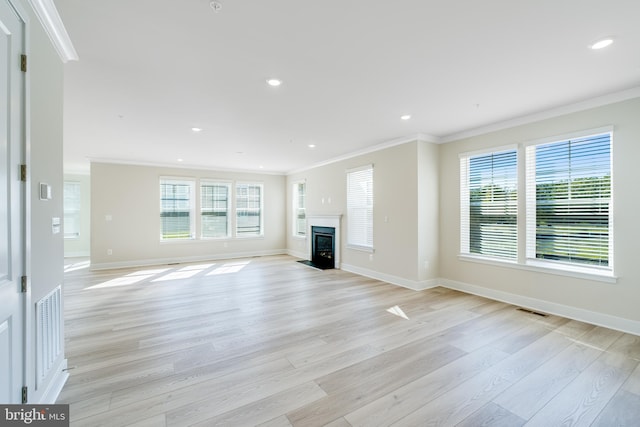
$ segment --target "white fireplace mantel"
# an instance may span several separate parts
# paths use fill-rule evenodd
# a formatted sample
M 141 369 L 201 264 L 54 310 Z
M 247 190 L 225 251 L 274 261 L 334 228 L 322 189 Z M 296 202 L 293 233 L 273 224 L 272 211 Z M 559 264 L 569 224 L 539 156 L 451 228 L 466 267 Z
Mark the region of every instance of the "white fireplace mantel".
M 307 215 L 307 236 L 310 236 L 307 240 L 307 251 L 308 259 L 311 259 L 312 244 L 311 239 L 311 226 L 330 227 L 335 228 L 335 268 L 339 270 L 341 259 L 341 222 L 342 214 L 321 214 L 319 215 Z

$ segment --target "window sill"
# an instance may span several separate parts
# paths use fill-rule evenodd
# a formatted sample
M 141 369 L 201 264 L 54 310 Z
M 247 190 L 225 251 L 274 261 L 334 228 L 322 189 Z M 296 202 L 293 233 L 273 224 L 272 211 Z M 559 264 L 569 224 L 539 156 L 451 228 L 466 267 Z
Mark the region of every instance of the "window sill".
M 345 247 L 348 249 L 365 252 L 370 253 L 374 253 L 375 251 L 373 247 L 363 246 L 355 245 L 351 244 L 347 244 Z
M 570 277 L 609 283 L 617 283 L 618 277 L 611 272 L 592 269 L 581 267 L 564 265 L 560 266 L 556 264 L 537 260 L 528 260 L 526 264 L 520 264 L 515 261 L 502 260 L 475 256 L 464 254 L 459 254 L 458 259 L 462 261 L 472 262 L 510 268 L 536 272 Z
M 160 244 L 177 244 L 192 243 L 198 241 L 197 239 L 193 238 L 182 238 L 178 239 L 160 239 Z
M 250 240 L 264 240 L 264 236 L 244 236 L 240 237 L 236 236 L 236 237 L 207 238 L 176 239 L 160 240 L 160 244 L 162 245 L 169 244 L 167 245 L 178 244 L 199 244 L 214 243 Z
M 306 240 L 306 236 L 296 235 L 292 235 L 291 237 L 295 240 L 299 240 L 301 241 Z

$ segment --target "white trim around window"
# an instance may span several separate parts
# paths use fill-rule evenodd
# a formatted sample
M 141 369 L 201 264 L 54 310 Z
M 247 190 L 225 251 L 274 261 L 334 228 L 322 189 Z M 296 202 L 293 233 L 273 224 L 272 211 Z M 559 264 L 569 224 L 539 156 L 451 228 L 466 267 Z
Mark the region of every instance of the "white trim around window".
M 292 237 L 302 239 L 306 237 L 307 220 L 306 217 L 306 180 L 301 180 L 293 183 L 292 188 Z
M 236 182 L 235 187 L 235 230 L 234 234 L 236 238 L 252 238 L 264 236 L 264 184 L 257 182 Z
M 200 238 L 204 240 L 221 239 L 228 239 L 231 235 L 232 197 L 232 182 L 207 179 L 200 179 Z
M 468 261 L 614 283 L 617 279 L 614 273 L 613 264 L 613 127 L 609 126 L 526 142 L 522 144 L 460 154 L 460 259 Z M 504 207 L 495 210 L 495 191 L 484 191 L 474 207 L 471 202 L 473 166 L 469 159 L 477 158 L 481 162 L 474 167 L 479 170 L 484 160 L 484 173 L 487 177 L 485 187 L 494 189 L 500 185 L 499 175 L 494 173 L 495 155 L 510 149 L 517 153 L 516 183 L 508 186 L 518 190 L 517 207 L 518 217 L 516 223 L 517 252 L 507 251 L 507 255 L 483 248 L 506 246 L 513 248 L 513 233 L 490 233 L 497 223 L 503 228 L 509 218 L 492 218 L 491 225 L 472 216 L 471 208 L 482 213 L 503 212 L 502 217 L 510 210 Z M 486 237 L 489 246 L 477 244 Z M 474 220 L 476 233 L 471 232 Z
M 191 240 L 195 239 L 195 213 L 196 191 L 196 180 L 192 178 L 164 177 L 160 177 L 159 188 L 160 218 L 160 241 L 165 242 Z
M 352 249 L 361 250 L 369 252 L 373 252 L 373 231 L 374 195 L 373 164 L 368 164 L 360 167 L 347 170 L 347 238 L 346 247 Z

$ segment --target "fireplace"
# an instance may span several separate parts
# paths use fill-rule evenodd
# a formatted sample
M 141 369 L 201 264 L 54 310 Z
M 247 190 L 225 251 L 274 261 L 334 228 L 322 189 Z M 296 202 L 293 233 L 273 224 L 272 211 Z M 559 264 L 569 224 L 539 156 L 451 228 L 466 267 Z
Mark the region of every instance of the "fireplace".
M 341 269 L 341 214 L 309 214 L 307 217 L 306 249 L 307 247 L 306 259 L 298 261 L 303 264 L 322 269 Z
M 316 267 L 323 269 L 333 269 L 335 266 L 335 227 L 313 226 L 311 228 L 311 264 Z

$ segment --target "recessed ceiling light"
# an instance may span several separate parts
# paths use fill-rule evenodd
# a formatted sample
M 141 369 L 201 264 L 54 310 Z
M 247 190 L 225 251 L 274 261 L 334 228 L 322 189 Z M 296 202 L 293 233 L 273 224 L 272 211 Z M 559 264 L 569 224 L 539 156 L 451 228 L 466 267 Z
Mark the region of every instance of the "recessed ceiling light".
M 596 50 L 601 49 L 607 47 L 613 43 L 613 38 L 608 37 L 597 41 L 589 46 L 592 50 Z
M 177 161 L 179 162 L 183 162 L 183 159 L 182 158 L 178 158 Z
M 275 87 L 280 86 L 282 83 L 281 79 L 271 78 L 266 80 L 269 85 Z
M 314 144 L 310 144 L 309 143 L 308 148 L 312 149 L 316 147 L 316 145 Z
M 406 115 L 402 115 L 400 118 L 403 120 L 407 121 L 407 120 L 411 119 L 411 115 L 407 114 Z
M 204 129 L 196 127 L 192 127 L 191 129 L 192 131 L 198 133 L 196 132 L 200 132 Z

